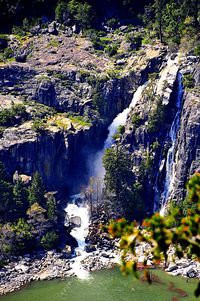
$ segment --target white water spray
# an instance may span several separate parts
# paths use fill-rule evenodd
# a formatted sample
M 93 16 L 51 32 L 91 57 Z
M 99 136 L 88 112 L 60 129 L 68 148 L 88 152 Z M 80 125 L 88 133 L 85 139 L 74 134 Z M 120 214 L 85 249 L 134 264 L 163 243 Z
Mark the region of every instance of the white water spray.
M 88 279 L 89 275 L 89 272 L 82 267 L 82 262 L 88 255 L 85 249 L 86 244 L 85 239 L 87 237 L 89 228 L 89 221 L 90 219 L 89 214 L 89 210 L 88 206 L 83 203 L 80 204 L 80 206 L 75 204 L 75 202 L 77 198 L 81 198 L 81 195 L 74 195 L 72 201 L 65 209 L 67 215 L 69 219 L 73 220 L 73 219 L 77 221 L 78 222 L 77 226 L 74 227 L 70 233 L 76 240 L 78 244 L 78 246 L 75 250 L 75 255 L 78 257 L 74 258 L 74 261 L 72 265 L 72 269 L 76 276 L 81 279 Z
M 178 92 L 176 104 L 177 110 L 177 112 L 173 121 L 169 134 L 170 142 L 171 142 L 171 146 L 168 151 L 167 155 L 166 166 L 166 175 L 164 189 L 163 193 L 161 197 L 161 207 L 160 214 L 163 216 L 166 210 L 166 206 L 172 192 L 175 178 L 175 145 L 178 131 L 180 123 L 181 107 L 182 100 L 183 94 L 182 75 L 179 71 L 178 76 Z
M 84 202 L 79 206 L 75 204 L 75 199 L 80 198 L 85 199 L 80 194 L 74 196 L 72 202 L 68 204 L 65 210 L 69 218 L 73 218 L 80 221 L 80 226 L 74 227 L 70 234 L 78 241 L 78 246 L 75 250 L 77 257 L 74 258 L 74 263 L 72 264 L 72 268 L 74 272 L 79 278 L 83 279 L 87 279 L 89 276 L 89 272 L 85 270 L 82 266 L 82 261 L 89 255 L 85 251 L 85 245 L 86 247 L 85 238 L 87 237 L 89 226 L 89 208 L 83 204 Z M 93 172 L 92 170 L 93 176 L 100 178 L 103 183 L 103 178 L 105 174 L 105 170 L 103 166 L 102 160 L 105 150 L 110 147 L 114 142 L 113 135 L 117 133 L 118 127 L 121 125 L 125 125 L 129 114 L 132 108 L 134 108 L 137 103 L 142 97 L 142 93 L 146 85 L 146 83 L 138 88 L 134 94 L 133 98 L 128 108 L 126 108 L 121 114 L 120 112 L 109 127 L 107 132 L 109 132 L 106 140 L 105 140 L 103 149 L 97 154 L 95 159 L 92 164 Z
M 93 176 L 100 178 L 103 182 L 103 179 L 105 175 L 105 169 L 104 169 L 102 160 L 106 149 L 111 147 L 114 143 L 115 141 L 113 137 L 117 132 L 118 129 L 120 125 L 124 126 L 126 123 L 129 114 L 132 109 L 136 106 L 137 102 L 141 99 L 142 95 L 143 92 L 146 86 L 146 83 L 140 86 L 139 86 L 135 93 L 134 92 L 133 98 L 128 108 L 126 108 L 123 112 L 119 113 L 108 128 L 108 135 L 104 143 L 104 147 L 103 148 L 96 156 L 93 166 L 93 172 L 92 170 Z

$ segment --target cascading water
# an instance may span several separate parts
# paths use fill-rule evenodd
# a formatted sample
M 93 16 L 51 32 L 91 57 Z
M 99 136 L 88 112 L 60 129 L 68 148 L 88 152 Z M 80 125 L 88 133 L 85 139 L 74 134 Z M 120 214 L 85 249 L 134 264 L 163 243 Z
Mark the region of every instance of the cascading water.
M 86 279 L 89 277 L 89 273 L 82 267 L 82 261 L 89 255 L 85 251 L 85 245 L 86 247 L 85 239 L 88 233 L 89 223 L 89 209 L 84 203 L 84 199 L 79 205 L 75 204 L 77 198 L 80 199 L 82 195 L 75 195 L 72 200 L 68 205 L 65 210 L 68 218 L 73 218 L 80 221 L 80 224 L 73 228 L 70 234 L 77 240 L 78 246 L 75 250 L 76 256 L 72 265 L 73 272 L 81 279 Z M 108 135 L 106 140 L 105 140 L 103 149 L 97 154 L 95 160 L 93 160 L 92 168 L 93 170 L 92 172 L 93 176 L 98 177 L 103 181 L 103 179 L 105 172 L 102 161 L 103 156 L 106 149 L 110 147 L 114 142 L 113 135 L 117 132 L 119 125 L 125 125 L 127 120 L 128 115 L 131 110 L 142 97 L 142 93 L 146 85 L 146 84 L 138 87 L 128 108 L 127 108 L 121 113 L 119 113 L 112 123 L 108 128 Z
M 79 205 L 75 203 L 77 199 L 81 199 L 82 195 L 76 195 L 72 197 L 72 200 L 65 209 L 68 219 L 77 223 L 77 225 L 73 227 L 73 228 L 70 233 L 76 240 L 78 244 L 78 246 L 75 250 L 75 254 L 77 257 L 75 258 L 73 263 L 71 267 L 76 276 L 80 278 L 81 279 L 87 279 L 89 276 L 89 272 L 82 267 L 82 263 L 80 262 L 86 258 L 88 254 L 85 252 L 85 248 L 86 244 L 85 239 L 86 238 L 88 234 L 89 224 L 89 209 L 87 205 L 83 202 Z
M 181 109 L 182 100 L 183 94 L 182 75 L 179 71 L 178 76 L 178 92 L 176 104 L 177 110 L 177 112 L 173 121 L 172 124 L 169 134 L 170 142 L 171 142 L 171 146 L 168 151 L 167 155 L 166 166 L 166 175 L 165 180 L 164 189 L 163 193 L 161 197 L 161 206 L 160 215 L 164 215 L 166 208 L 167 203 L 170 197 L 171 192 L 172 193 L 175 175 L 174 166 L 175 168 L 175 147 L 177 135 L 180 123 Z
M 123 112 L 119 113 L 108 128 L 108 135 L 106 140 L 105 140 L 103 149 L 98 153 L 97 153 L 96 157 L 94 161 L 93 170 L 92 169 L 93 176 L 97 177 L 103 180 L 105 173 L 105 169 L 104 169 L 102 160 L 104 153 L 107 148 L 111 147 L 114 142 L 114 138 L 113 137 L 117 132 L 118 129 L 120 125 L 125 125 L 128 117 L 129 112 L 130 114 L 131 109 L 133 109 L 142 96 L 142 91 L 143 93 L 145 86 L 146 88 L 146 83 L 140 86 L 139 86 L 135 93 L 134 92 L 133 98 L 128 108 L 126 108 Z

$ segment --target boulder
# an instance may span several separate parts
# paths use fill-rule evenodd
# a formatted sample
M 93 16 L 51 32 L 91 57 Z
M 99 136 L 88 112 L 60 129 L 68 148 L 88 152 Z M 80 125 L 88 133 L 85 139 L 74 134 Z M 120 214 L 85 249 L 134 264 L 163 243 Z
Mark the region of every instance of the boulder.
M 58 35 L 57 25 L 55 21 L 53 21 L 53 22 L 49 24 L 48 29 L 48 33 L 54 35 Z
M 72 226 L 79 227 L 81 226 L 81 218 L 78 216 L 73 216 L 69 218 L 69 221 Z
M 167 269 L 164 270 L 167 272 L 171 272 L 177 269 L 178 268 L 177 264 L 173 263 L 170 263 Z
M 22 271 L 20 272 L 27 273 L 29 271 L 29 267 L 23 264 L 19 264 L 15 266 L 15 270 L 19 272 Z
M 96 247 L 94 245 L 90 244 L 89 244 L 85 246 L 85 251 L 88 253 L 96 251 Z
M 33 35 L 38 35 L 40 32 L 40 25 L 37 25 L 35 26 L 30 29 L 30 33 Z

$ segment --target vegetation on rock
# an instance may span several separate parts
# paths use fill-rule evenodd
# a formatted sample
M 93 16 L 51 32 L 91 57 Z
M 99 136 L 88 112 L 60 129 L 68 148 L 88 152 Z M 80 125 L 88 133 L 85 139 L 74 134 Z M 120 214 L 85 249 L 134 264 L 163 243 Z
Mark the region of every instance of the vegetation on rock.
M 53 232 L 57 229 L 56 218 L 56 211 L 57 206 L 55 197 L 49 193 L 45 199 L 45 188 L 40 174 L 37 171 L 34 175 L 30 187 L 27 188 L 20 178 L 12 184 L 9 178 L 7 177 L 5 169 L 2 163 L 0 163 L 0 262 L 2 263 L 12 255 L 19 255 L 41 249 L 42 248 L 47 249 L 56 247 L 59 239 L 59 234 Z
M 175 255 L 179 257 L 186 256 L 190 258 L 195 256 L 196 259 L 199 260 L 200 248 L 200 242 L 199 238 L 200 232 L 200 174 L 196 173 L 189 181 L 188 185 L 187 206 L 184 208 L 187 209 L 187 216 L 181 217 L 182 213 L 176 208 L 169 212 L 167 216 L 162 217 L 159 213 L 155 213 L 151 218 L 146 219 L 141 223 L 142 227 L 139 226 L 136 222 L 128 223 L 125 219 L 121 219 L 116 222 L 112 222 L 109 227 L 109 233 L 114 237 L 120 238 L 120 247 L 123 251 L 122 260 L 122 271 L 126 273 L 133 272 L 136 277 L 138 277 L 137 272 L 137 268 L 138 264 L 135 249 L 138 242 L 145 242 L 149 243 L 151 247 L 151 251 L 153 255 L 154 263 L 157 264 L 162 260 L 164 260 L 166 265 L 169 255 L 168 251 L 170 246 L 173 245 L 175 249 Z M 128 254 L 132 254 L 136 259 L 129 261 L 126 260 Z M 200 282 L 195 292 L 196 297 L 200 295 Z M 151 281 L 149 272 L 146 269 L 145 274 L 149 282 Z M 145 256 L 144 261 L 144 268 L 147 264 L 147 259 Z M 177 219 L 178 218 L 179 222 L 177 225 Z

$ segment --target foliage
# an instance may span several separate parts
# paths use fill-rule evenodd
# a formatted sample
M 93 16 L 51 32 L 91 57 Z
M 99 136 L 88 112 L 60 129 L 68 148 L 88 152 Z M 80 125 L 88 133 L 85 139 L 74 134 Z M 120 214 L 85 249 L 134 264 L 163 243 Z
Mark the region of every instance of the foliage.
M 44 249 L 49 250 L 55 248 L 56 248 L 57 244 L 58 244 L 58 240 L 59 236 L 53 231 L 49 231 L 51 232 L 48 232 L 43 236 L 41 240 L 41 244 Z
M 73 21 L 82 28 L 85 29 L 90 28 L 94 17 L 93 13 L 92 6 L 86 2 L 82 3 L 79 2 L 75 0 L 70 0 L 67 7 L 70 16 Z
M 200 45 L 196 45 L 198 46 L 195 46 L 194 51 L 194 55 L 199 56 L 200 56 Z
M 35 172 L 35 173 L 32 180 L 31 185 L 28 190 L 28 198 L 30 205 L 37 203 L 42 206 L 45 206 L 45 200 L 44 196 L 45 190 L 43 182 L 41 175 L 37 172 Z
M 135 49 L 139 49 L 140 45 L 141 47 L 142 42 L 142 38 L 141 34 L 135 33 L 126 33 L 125 36 L 126 41 L 130 43 L 131 44 L 131 48 Z
M 155 141 L 151 144 L 151 148 L 154 152 L 155 151 L 160 148 L 160 144 L 157 140 Z
M 13 215 L 10 213 L 13 212 L 13 205 L 12 198 L 13 196 L 12 191 L 12 187 L 8 180 L 7 181 L 7 177 L 4 165 L 0 161 L 0 221 L 2 221 L 4 222 L 10 219 L 12 217 L 9 215 Z
M 57 207 L 54 195 L 51 193 L 44 194 L 45 191 L 42 179 L 37 171 L 34 175 L 31 185 L 28 189 L 20 178 L 13 185 L 7 175 L 4 165 L 0 162 L 0 265 L 4 264 L 11 255 L 19 255 L 39 249 L 41 249 L 40 241 L 52 228 L 57 229 Z M 53 237 L 56 242 L 55 235 L 49 234 L 50 235 L 43 239 L 44 245 L 48 242 L 53 244 Z M 46 196 L 47 200 L 44 200 Z
M 56 218 L 56 201 L 55 197 L 51 194 L 48 198 L 47 196 L 47 216 L 49 220 L 54 221 Z
M 93 92 L 92 98 L 95 109 L 102 115 L 104 112 L 105 108 L 105 104 L 104 100 L 102 96 L 102 86 L 100 82 L 98 81 L 97 81 L 94 89 Z
M 119 24 L 119 20 L 115 18 L 110 18 L 112 19 L 107 20 L 106 25 L 107 23 L 107 26 L 113 29 L 116 29 L 118 24 Z
M 45 130 L 46 126 L 45 122 L 39 118 L 35 118 L 35 120 L 33 122 L 32 127 L 31 125 L 32 130 L 36 132 L 41 133 Z
M 136 128 L 140 125 L 141 121 L 141 119 L 138 113 L 134 113 L 132 116 L 131 120 L 134 127 L 135 128 Z
M 16 222 L 12 224 L 8 223 L 3 225 L 0 225 L 0 255 L 6 258 L 10 256 L 11 255 L 19 255 L 24 253 L 25 251 L 30 250 L 32 240 L 31 227 L 24 219 L 20 218 Z
M 68 7 L 67 3 L 63 1 L 60 2 L 59 1 L 55 9 L 55 19 L 60 22 L 66 21 L 65 20 L 65 15 L 67 15 L 67 11 Z
M 145 212 L 144 209 L 143 190 L 142 186 L 138 185 L 134 180 L 132 169 L 130 154 L 125 152 L 123 148 L 117 146 L 114 148 L 107 149 L 103 158 L 103 163 L 106 170 L 105 179 L 104 177 L 105 185 L 105 198 L 108 200 L 107 205 L 108 209 L 111 213 L 111 215 L 118 216 L 125 216 L 129 219 L 134 218 L 138 220 L 142 218 Z
M 24 105 L 18 104 L 14 104 L 8 109 L 4 109 L 0 111 L 0 125 L 3 126 L 10 126 L 16 124 L 14 123 L 18 123 L 24 119 L 28 118 L 27 117 L 26 109 Z M 17 116 L 18 117 L 19 115 L 20 119 L 18 120 Z
M 15 184 L 13 187 L 13 198 L 14 204 L 15 218 L 24 217 L 26 216 L 26 212 L 28 208 L 29 204 L 28 199 L 28 192 L 26 187 L 25 189 L 23 182 L 19 179 Z
M 147 131 L 150 133 L 154 133 L 158 131 L 160 127 L 164 124 L 165 118 L 165 113 L 164 108 L 166 107 L 162 104 L 162 100 L 160 99 L 157 104 L 155 109 L 153 110 L 152 111 L 150 115 L 148 120 Z
M 115 55 L 116 53 L 117 55 L 118 45 L 116 44 L 110 44 L 112 45 L 107 45 L 105 48 L 105 52 L 108 53 L 109 56 L 111 57 Z
M 137 275 L 137 267 L 138 263 L 135 248 L 138 242 L 144 242 L 150 244 L 155 264 L 163 260 L 167 265 L 168 255 L 168 250 L 171 245 L 175 246 L 176 255 L 179 257 L 186 255 L 190 258 L 195 255 L 197 260 L 199 260 L 200 248 L 200 244 L 199 240 L 200 230 L 200 174 L 196 173 L 190 180 L 188 184 L 188 202 L 195 204 L 195 208 L 189 210 L 188 215 L 180 219 L 180 224 L 175 227 L 177 216 L 179 216 L 179 211 L 174 212 L 167 216 L 162 216 L 158 213 L 156 213 L 150 218 L 144 220 L 142 224 L 142 229 L 136 222 L 128 223 L 125 219 L 121 219 L 116 222 L 112 222 L 109 227 L 109 233 L 114 237 L 120 238 L 120 247 L 123 251 L 122 260 L 122 271 L 126 273 L 133 272 L 136 277 Z M 127 255 L 131 253 L 134 257 L 134 260 L 130 261 L 126 260 Z M 196 296 L 200 296 L 199 285 L 195 293 Z M 146 257 L 144 260 L 144 266 L 146 266 Z M 146 271 L 147 279 L 149 279 L 149 275 Z
M 194 79 L 192 75 L 193 74 L 185 74 L 183 77 L 183 83 L 184 87 L 189 89 L 194 88 L 195 84 Z
M 53 47 L 58 48 L 59 47 L 59 43 L 57 39 L 55 38 L 51 38 L 48 43 L 47 47 L 50 48 L 55 48 Z M 49 81 L 49 78 L 48 79 Z
M 14 54 L 12 49 L 9 47 L 6 48 L 0 51 L 0 62 L 5 62 L 12 59 Z
M 91 126 L 91 122 L 85 117 L 80 115 L 72 114 L 74 115 L 70 114 L 67 114 L 67 118 L 68 118 L 73 122 L 85 127 L 86 126 Z

